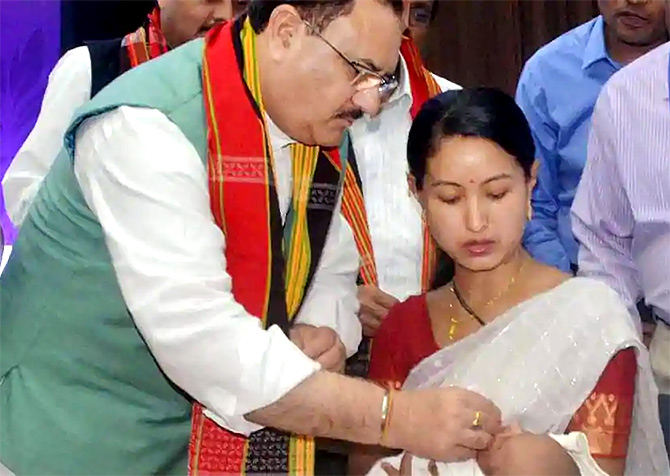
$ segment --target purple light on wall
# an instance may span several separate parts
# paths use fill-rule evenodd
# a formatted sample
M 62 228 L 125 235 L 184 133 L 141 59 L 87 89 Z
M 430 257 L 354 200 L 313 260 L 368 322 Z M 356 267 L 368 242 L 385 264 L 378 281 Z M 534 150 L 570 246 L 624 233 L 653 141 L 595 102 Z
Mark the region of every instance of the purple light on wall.
M 60 54 L 60 0 L 0 0 L 0 177 L 4 176 L 6 169 L 32 128 L 39 112 L 43 93 L 47 83 L 49 73 L 56 63 Z M 5 240 L 11 243 L 14 235 L 14 230 L 6 215 L 2 194 L 0 194 L 0 222 L 5 232 Z

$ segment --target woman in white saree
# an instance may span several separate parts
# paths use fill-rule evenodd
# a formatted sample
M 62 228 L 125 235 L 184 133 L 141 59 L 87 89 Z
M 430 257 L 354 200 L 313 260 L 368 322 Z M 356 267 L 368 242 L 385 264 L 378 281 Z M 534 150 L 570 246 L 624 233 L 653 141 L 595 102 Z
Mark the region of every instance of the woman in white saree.
M 498 90 L 482 88 L 444 93 L 426 103 L 413 124 L 408 143 L 411 182 L 437 246 L 455 261 L 454 277 L 431 292 L 411 298 L 393 308 L 379 330 L 372 349 L 369 377 L 383 383 L 413 389 L 453 385 L 481 393 L 499 406 L 506 424 L 518 424 L 525 431 L 558 441 L 583 474 L 670 475 L 670 468 L 663 444 L 657 408 L 657 391 L 650 371 L 648 353 L 627 310 L 613 290 L 593 279 L 574 278 L 534 261 L 520 245 L 534 181 L 534 146 L 527 122 L 511 98 Z M 439 475 L 511 474 L 490 450 L 474 460 L 436 465 Z M 429 461 L 413 459 L 413 474 L 428 474 Z M 378 461 L 369 474 L 387 475 Z M 400 455 L 386 459 L 397 469 Z M 518 454 L 531 462 L 534 454 Z

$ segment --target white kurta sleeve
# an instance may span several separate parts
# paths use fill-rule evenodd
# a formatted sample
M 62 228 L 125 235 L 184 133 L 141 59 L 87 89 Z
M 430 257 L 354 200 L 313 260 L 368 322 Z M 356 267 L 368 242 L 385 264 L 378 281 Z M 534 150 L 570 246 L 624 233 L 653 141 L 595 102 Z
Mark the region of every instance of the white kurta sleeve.
M 244 419 L 244 415 L 276 401 L 319 369 L 319 364 L 306 357 L 276 326 L 263 331 L 259 320 L 245 311 L 232 296 L 231 277 L 226 273 L 224 236 L 213 220 L 210 209 L 206 170 L 195 148 L 166 116 L 156 110 L 123 107 L 84 122 L 77 134 L 74 170 L 86 201 L 101 223 L 123 296 L 136 325 L 165 374 L 177 385 L 205 406 L 219 423 L 234 432 L 246 434 L 259 428 Z
M 41 109 L 35 125 L 28 137 L 12 161 L 3 180 L 4 199 L 7 212 L 15 226 L 20 227 L 39 189 L 40 185 L 61 149 L 63 144 L 63 137 L 77 109 L 90 99 L 91 89 L 91 64 L 88 48 L 84 46 L 69 51 L 60 60 L 50 74 L 48 84 L 44 94 Z
M 440 88 L 442 92 L 453 90 L 460 90 L 463 88 L 460 85 L 450 81 L 433 73 L 430 73 Z

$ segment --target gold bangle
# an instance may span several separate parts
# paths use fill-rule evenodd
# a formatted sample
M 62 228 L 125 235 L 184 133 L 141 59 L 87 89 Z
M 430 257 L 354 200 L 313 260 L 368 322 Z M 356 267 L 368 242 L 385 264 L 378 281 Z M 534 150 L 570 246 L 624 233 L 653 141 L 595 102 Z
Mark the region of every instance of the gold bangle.
M 389 388 L 386 388 L 382 401 L 381 416 L 381 436 L 380 441 L 383 442 L 386 438 L 387 433 L 390 425 L 391 416 L 393 399 L 393 389 Z

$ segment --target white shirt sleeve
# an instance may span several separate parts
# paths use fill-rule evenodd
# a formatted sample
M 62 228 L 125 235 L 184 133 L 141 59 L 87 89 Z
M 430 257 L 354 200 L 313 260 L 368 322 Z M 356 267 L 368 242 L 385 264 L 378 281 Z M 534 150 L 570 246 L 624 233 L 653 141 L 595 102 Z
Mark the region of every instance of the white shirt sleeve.
M 245 420 L 243 415 L 275 402 L 319 369 L 319 364 L 306 357 L 276 326 L 264 331 L 259 319 L 247 313 L 231 294 L 231 279 L 225 268 L 225 238 L 211 216 L 206 170 L 195 148 L 166 116 L 156 110 L 122 107 L 85 122 L 77 132 L 74 170 L 86 201 L 101 223 L 121 290 L 131 315 L 159 365 L 171 380 L 207 408 L 218 423 L 234 432 L 248 434 L 260 427 Z
M 463 88 L 459 85 L 446 79 L 439 76 L 433 73 L 431 74 L 443 93 L 450 90 L 459 90 Z
M 48 84 L 45 91 L 40 112 L 34 127 L 8 168 L 3 180 L 4 198 L 8 214 L 15 226 L 20 227 L 39 189 L 42 180 L 48 172 L 63 144 L 63 137 L 77 109 L 90 99 L 91 89 L 91 63 L 88 48 L 83 46 L 69 51 L 59 61 L 50 74 Z

